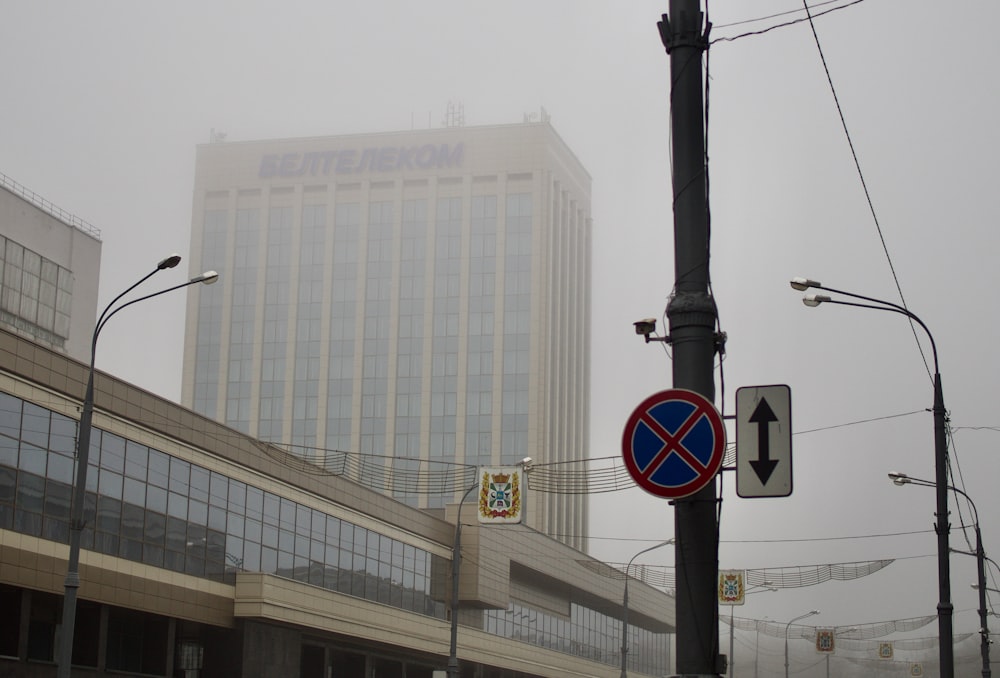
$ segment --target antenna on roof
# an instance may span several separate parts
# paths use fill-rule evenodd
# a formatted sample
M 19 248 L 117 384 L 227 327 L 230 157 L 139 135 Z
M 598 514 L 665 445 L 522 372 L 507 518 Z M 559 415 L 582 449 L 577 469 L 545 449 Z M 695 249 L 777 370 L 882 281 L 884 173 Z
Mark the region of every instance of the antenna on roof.
M 464 106 L 461 102 L 454 102 L 449 100 L 446 110 L 445 118 L 443 122 L 443 127 L 465 127 Z

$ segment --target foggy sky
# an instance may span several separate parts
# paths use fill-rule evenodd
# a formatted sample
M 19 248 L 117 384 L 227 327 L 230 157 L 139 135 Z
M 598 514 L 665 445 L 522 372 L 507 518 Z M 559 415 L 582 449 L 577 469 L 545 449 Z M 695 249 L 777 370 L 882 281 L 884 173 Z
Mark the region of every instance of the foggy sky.
M 992 394 L 1000 369 L 994 349 L 1000 329 L 992 296 L 998 286 L 996 168 L 1000 7 L 993 3 L 958 0 L 942 5 L 925 0 L 870 0 L 817 18 L 816 28 L 875 210 L 872 217 L 808 23 L 711 46 L 709 126 L 713 286 L 728 344 L 715 403 L 729 415 L 739 386 L 789 384 L 794 426 L 793 442 L 794 493 L 783 499 L 740 499 L 731 474 L 723 474 L 721 568 L 761 568 L 896 558 L 895 564 L 866 579 L 752 596 L 736 616 L 784 621 L 816 607 L 824 612 L 808 623 L 847 626 L 933 614 L 937 603 L 933 489 L 892 486 L 887 471 L 933 479 L 931 384 L 910 326 L 898 315 L 838 307 L 805 308 L 787 280 L 801 274 L 861 294 L 899 301 L 877 220 L 908 305 L 934 332 L 954 435 L 956 481 L 977 501 L 987 554 L 1000 554 L 996 450 L 1000 420 Z M 213 128 L 234 140 L 389 131 L 441 125 L 448 101 L 461 102 L 468 125 L 512 123 L 541 108 L 593 176 L 594 255 L 591 455 L 619 456 L 622 426 L 641 399 L 671 385 L 669 356 L 632 333 L 633 320 L 662 316 L 674 277 L 670 204 L 669 65 L 655 26 L 667 2 L 574 0 L 309 2 L 178 2 L 7 0 L 0 29 L 3 94 L 0 171 L 102 230 L 101 307 L 171 252 L 188 253 L 195 144 L 207 142 Z M 184 299 L 174 296 L 128 310 L 104 331 L 97 367 L 170 399 L 179 399 Z M 619 563 L 673 533 L 673 511 L 664 501 L 636 489 L 592 497 L 592 554 Z M 733 36 L 802 17 L 801 11 L 748 24 L 736 22 L 802 9 L 797 0 L 711 1 L 712 39 Z M 951 557 L 956 634 L 977 630 L 974 558 Z M 673 552 L 665 548 L 642 557 L 641 563 L 672 564 Z M 189 275 L 186 261 L 159 282 L 167 286 Z M 971 514 L 952 500 L 952 526 Z M 970 549 L 956 528 L 952 547 Z M 935 624 L 914 635 L 936 636 Z

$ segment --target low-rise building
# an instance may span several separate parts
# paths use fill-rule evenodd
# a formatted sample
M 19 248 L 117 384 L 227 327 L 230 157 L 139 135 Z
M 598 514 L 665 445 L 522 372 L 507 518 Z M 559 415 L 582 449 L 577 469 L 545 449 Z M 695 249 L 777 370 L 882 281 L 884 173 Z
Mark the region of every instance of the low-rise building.
M 73 656 L 75 676 L 292 677 L 430 678 L 447 665 L 450 646 L 450 573 L 458 506 L 452 505 L 443 520 L 101 372 L 97 372 Z M 55 676 L 68 550 L 76 436 L 88 365 L 18 335 L 0 330 L 0 675 L 22 678 Z M 522 524 L 480 526 L 463 512 L 457 654 L 463 677 L 490 678 L 616 676 L 620 673 L 623 580 L 585 554 Z M 629 675 L 662 676 L 669 673 L 675 599 L 636 580 L 629 587 Z
M 93 326 L 96 318 L 101 250 L 100 231 L 87 222 L 59 207 L 0 172 L 0 326 L 80 360 L 89 360 Z

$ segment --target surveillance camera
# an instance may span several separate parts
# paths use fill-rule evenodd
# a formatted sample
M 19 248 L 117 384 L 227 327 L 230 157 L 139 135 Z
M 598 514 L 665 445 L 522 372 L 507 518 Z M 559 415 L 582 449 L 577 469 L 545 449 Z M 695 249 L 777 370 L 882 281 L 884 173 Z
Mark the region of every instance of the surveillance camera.
M 647 318 L 642 320 L 634 322 L 635 333 L 638 335 L 648 336 L 656 331 L 656 318 Z

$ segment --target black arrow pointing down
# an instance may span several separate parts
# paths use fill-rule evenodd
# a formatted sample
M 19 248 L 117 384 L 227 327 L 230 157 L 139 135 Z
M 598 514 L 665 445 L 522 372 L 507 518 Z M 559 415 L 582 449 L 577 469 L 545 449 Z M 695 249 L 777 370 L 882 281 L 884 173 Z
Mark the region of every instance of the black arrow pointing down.
M 763 397 L 749 419 L 750 424 L 755 422 L 758 426 L 758 459 L 748 461 L 763 485 L 767 484 L 779 461 L 770 459 L 769 438 L 769 424 L 779 420 Z

